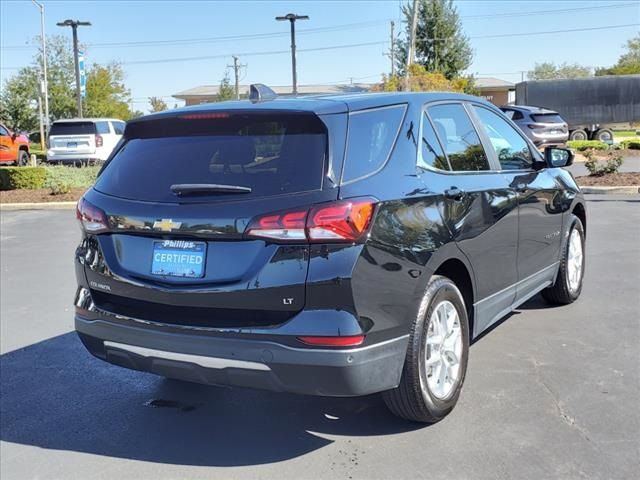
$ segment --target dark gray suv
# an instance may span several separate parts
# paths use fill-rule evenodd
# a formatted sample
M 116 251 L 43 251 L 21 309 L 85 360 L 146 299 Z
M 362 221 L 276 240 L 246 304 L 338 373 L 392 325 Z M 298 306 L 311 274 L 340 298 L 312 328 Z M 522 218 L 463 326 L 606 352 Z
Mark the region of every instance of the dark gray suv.
M 75 327 L 84 345 L 96 357 L 121 366 L 206 384 L 242 386 L 324 396 L 354 396 L 383 392 L 387 405 L 396 415 L 419 422 L 436 422 L 455 406 L 464 381 L 470 342 L 539 291 L 551 304 L 569 304 L 580 296 L 585 262 L 584 246 L 587 221 L 584 198 L 570 173 L 561 167 L 572 162 L 570 150 L 548 148 L 543 156 L 497 108 L 475 97 L 446 93 L 389 93 L 220 103 L 167 111 L 129 121 L 123 139 L 79 204 L 77 214 L 84 235 L 74 257 L 78 284 L 75 300 Z

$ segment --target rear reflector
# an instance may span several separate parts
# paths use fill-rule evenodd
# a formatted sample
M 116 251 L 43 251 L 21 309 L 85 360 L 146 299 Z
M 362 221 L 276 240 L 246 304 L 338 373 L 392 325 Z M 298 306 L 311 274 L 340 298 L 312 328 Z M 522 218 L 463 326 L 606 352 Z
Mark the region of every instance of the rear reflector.
M 308 209 L 299 209 L 272 213 L 258 217 L 252 220 L 246 230 L 246 236 L 265 238 L 284 241 L 305 241 L 318 243 L 331 242 L 358 242 L 365 238 L 372 220 L 376 200 L 369 198 L 348 200 L 316 205 Z
M 84 230 L 89 233 L 99 233 L 108 229 L 108 224 L 107 217 L 104 211 L 89 202 L 82 197 L 78 202 L 76 210 L 76 216 Z
M 365 337 L 364 335 L 357 335 L 355 336 L 326 337 L 320 336 L 308 336 L 296 337 L 302 342 L 307 345 L 320 346 L 341 347 L 361 345 L 364 341 Z

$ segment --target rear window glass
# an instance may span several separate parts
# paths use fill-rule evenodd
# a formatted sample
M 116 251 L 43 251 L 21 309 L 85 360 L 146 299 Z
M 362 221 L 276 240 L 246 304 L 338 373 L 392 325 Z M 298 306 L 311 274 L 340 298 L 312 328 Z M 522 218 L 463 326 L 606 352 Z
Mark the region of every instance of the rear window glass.
M 170 190 L 173 184 L 211 184 L 250 187 L 250 194 L 232 194 L 233 198 L 279 195 L 321 189 L 324 175 L 327 146 L 326 126 L 315 115 L 307 114 L 276 115 L 216 114 L 225 117 L 214 119 L 189 119 L 173 118 L 129 125 L 127 132 L 128 140 L 106 166 L 96 182 L 95 188 L 104 193 L 125 198 L 173 203 L 179 198 Z M 228 200 L 231 195 L 209 193 L 205 195 L 207 201 Z M 203 195 L 181 197 L 180 202 L 202 201 Z M 141 183 L 140 178 L 148 179 Z
M 343 174 L 343 182 L 353 181 L 375 172 L 383 166 L 390 154 L 398 134 L 406 108 L 406 104 L 354 112 L 349 115 L 347 150 Z
M 531 116 L 534 121 L 540 123 L 564 123 L 564 120 L 557 114 L 532 114 Z
M 95 124 L 92 122 L 61 122 L 52 124 L 49 136 L 68 135 L 77 135 L 96 134 L 96 129 Z

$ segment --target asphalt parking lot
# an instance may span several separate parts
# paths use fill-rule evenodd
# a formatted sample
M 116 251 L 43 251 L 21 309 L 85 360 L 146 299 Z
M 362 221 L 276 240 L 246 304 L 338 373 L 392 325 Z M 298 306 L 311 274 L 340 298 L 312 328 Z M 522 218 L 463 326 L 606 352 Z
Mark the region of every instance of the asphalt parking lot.
M 37 479 L 306 478 L 545 479 L 549 478 L 636 479 L 640 466 L 640 196 L 593 196 L 588 201 L 587 270 L 582 297 L 573 305 L 551 309 L 537 296 L 472 346 L 467 379 L 460 403 L 450 417 L 428 428 L 396 419 L 388 413 L 378 396 L 352 399 L 318 398 L 186 384 L 112 366 L 90 357 L 74 334 L 71 303 L 75 289 L 72 256 L 79 234 L 72 210 L 1 212 L 0 354 L 0 478 L 5 479 Z

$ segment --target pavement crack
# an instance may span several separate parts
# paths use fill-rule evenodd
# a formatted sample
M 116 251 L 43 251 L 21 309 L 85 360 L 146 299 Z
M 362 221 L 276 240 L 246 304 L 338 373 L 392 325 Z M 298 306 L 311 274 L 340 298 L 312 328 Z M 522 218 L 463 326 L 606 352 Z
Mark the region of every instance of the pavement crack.
M 577 423 L 575 417 L 571 416 L 566 410 L 563 403 L 559 398 L 559 396 L 545 381 L 542 375 L 541 369 L 542 363 L 538 362 L 535 358 L 531 358 L 531 362 L 533 366 L 535 375 L 536 382 L 547 392 L 552 399 L 557 414 L 564 423 L 573 428 L 580 434 L 583 439 L 592 444 L 592 441 L 586 429 Z

